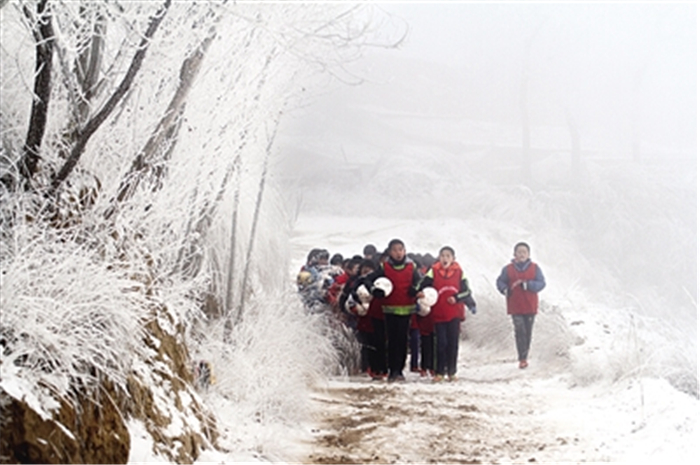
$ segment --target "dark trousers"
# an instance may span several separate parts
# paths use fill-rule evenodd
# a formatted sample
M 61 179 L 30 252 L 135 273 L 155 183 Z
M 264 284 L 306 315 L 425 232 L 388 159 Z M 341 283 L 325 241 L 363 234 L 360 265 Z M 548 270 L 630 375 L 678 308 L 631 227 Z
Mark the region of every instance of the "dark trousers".
M 434 333 L 426 335 L 421 335 L 420 338 L 421 354 L 420 365 L 421 369 L 428 371 L 434 369 Z
M 518 354 L 518 358 L 520 361 L 527 360 L 532 336 L 532 330 L 534 323 L 535 315 L 517 315 L 511 315 L 514 326 L 515 334 L 516 346 Z
M 370 368 L 374 374 L 387 374 L 387 348 L 385 322 L 380 319 L 372 318 L 373 332 L 372 341 L 372 346 L 373 350 L 370 353 Z
M 410 315 L 403 315 L 385 314 L 385 320 L 387 340 L 389 377 L 402 376 L 406 361 L 408 344 L 408 332 L 410 324 Z
M 420 330 L 416 328 L 410 328 L 410 366 L 411 370 L 417 370 L 419 365 L 419 358 L 421 347 L 421 341 Z
M 460 325 L 460 320 L 456 318 L 448 322 L 440 323 L 435 323 L 435 333 L 437 340 L 437 361 L 436 374 L 443 375 L 452 375 L 456 374 L 459 343 Z
M 423 370 L 433 370 L 434 364 L 434 337 L 433 333 L 426 335 L 421 335 L 419 329 L 415 328 L 410 328 L 410 366 L 412 370 L 417 370 L 419 368 Z
M 360 358 L 361 360 L 361 372 L 365 373 L 370 366 L 369 359 L 370 361 L 370 355 L 373 351 L 373 333 L 358 331 L 357 334 L 357 339 L 360 344 L 361 348 Z

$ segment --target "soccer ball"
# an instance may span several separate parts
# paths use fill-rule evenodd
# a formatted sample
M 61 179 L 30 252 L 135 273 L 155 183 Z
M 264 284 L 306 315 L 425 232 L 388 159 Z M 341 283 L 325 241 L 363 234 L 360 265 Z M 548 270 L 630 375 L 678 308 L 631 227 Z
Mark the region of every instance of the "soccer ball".
M 418 303 L 422 306 L 431 307 L 438 301 L 438 293 L 436 289 L 432 287 L 427 287 L 422 290 L 424 296 L 418 299 Z
M 384 277 L 378 277 L 374 282 L 374 287 L 380 289 L 384 292 L 384 296 L 386 297 L 390 295 L 393 289 L 393 284 L 388 278 Z
M 359 299 L 361 303 L 368 303 L 371 301 L 372 297 L 371 293 L 369 292 L 364 284 L 362 284 L 357 288 L 356 292 Z
M 422 317 L 428 316 L 427 315 L 430 313 L 431 309 L 432 308 L 423 304 L 419 304 L 417 314 Z

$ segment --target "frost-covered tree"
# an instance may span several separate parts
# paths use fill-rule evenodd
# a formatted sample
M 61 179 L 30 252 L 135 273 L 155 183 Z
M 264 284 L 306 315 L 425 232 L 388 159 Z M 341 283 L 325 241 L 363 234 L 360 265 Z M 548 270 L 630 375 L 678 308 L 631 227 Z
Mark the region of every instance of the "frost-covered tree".
M 140 392 L 139 386 L 160 385 L 156 393 L 176 405 L 188 405 L 181 396 L 197 397 L 189 384 L 189 352 L 205 347 L 221 316 L 236 324 L 233 343 L 254 333 L 268 311 L 277 311 L 269 296 L 284 295 L 286 273 L 284 204 L 266 179 L 278 123 L 313 75 L 344 72 L 341 66 L 372 41 L 372 8 L 345 4 L 276 4 L 217 1 L 185 2 L 74 2 L 42 0 L 35 2 L 2 2 L 2 26 L 0 208 L 2 288 L 0 396 L 29 405 L 41 418 L 50 419 L 62 405 L 79 405 L 82 399 L 104 391 L 106 382 L 117 392 Z M 310 327 L 291 312 L 277 312 L 309 344 L 324 344 L 306 334 Z M 177 460 L 190 460 L 198 452 L 164 442 L 161 450 Z M 182 416 L 197 416 L 200 428 L 208 414 L 184 406 Z M 269 304 L 245 306 L 264 297 Z M 161 415 L 152 408 L 144 414 L 151 418 Z M 272 255 L 281 266 L 266 266 Z M 138 417 L 137 408 L 125 409 Z M 158 424 L 146 425 L 152 433 Z

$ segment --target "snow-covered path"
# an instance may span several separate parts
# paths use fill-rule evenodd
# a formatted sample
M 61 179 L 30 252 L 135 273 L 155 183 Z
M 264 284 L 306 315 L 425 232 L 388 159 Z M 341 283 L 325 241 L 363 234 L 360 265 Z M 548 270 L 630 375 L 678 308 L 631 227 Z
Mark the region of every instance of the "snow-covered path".
M 308 463 L 467 463 L 622 461 L 633 463 L 694 463 L 700 454 L 697 422 L 700 415 L 699 399 L 678 390 L 657 373 L 689 370 L 665 357 L 660 370 L 640 369 L 653 354 L 686 352 L 684 339 L 672 340 L 658 332 L 658 322 L 648 322 L 628 311 L 591 298 L 599 294 L 588 292 L 577 284 L 578 274 L 570 265 L 577 252 L 556 235 L 536 239 L 546 245 L 537 249 L 537 262 L 542 263 L 549 283 L 540 300 L 540 311 L 534 330 L 530 367 L 518 370 L 511 325 L 494 282 L 500 268 L 507 260 L 511 239 L 502 232 L 518 229 L 485 219 L 424 221 L 399 219 L 306 216 L 299 219 L 292 242 L 296 271 L 311 247 L 325 247 L 348 256 L 360 251 L 365 243 L 384 244 L 392 237 L 404 238 L 409 250 L 436 253 L 440 246 L 448 243 L 457 249 L 457 257 L 470 280 L 479 309 L 477 315 L 467 315 L 459 355 L 458 382 L 435 384 L 410 372 L 405 383 L 391 384 L 371 381 L 368 377 L 337 377 L 313 388 L 314 420 L 303 432 L 308 438 L 290 460 Z
M 457 382 L 436 384 L 411 372 L 404 383 L 391 384 L 373 381 L 366 377 L 337 378 L 317 388 L 314 396 L 317 422 L 312 431 L 313 439 L 308 456 L 298 458 L 304 463 L 463 463 L 625 461 L 640 462 L 689 458 L 696 455 L 697 402 L 658 380 L 637 380 L 606 387 L 569 387 L 564 375 L 551 374 L 547 367 L 533 366 L 521 371 L 513 361 L 480 361 L 462 358 Z M 461 348 L 463 354 L 469 351 L 466 342 Z

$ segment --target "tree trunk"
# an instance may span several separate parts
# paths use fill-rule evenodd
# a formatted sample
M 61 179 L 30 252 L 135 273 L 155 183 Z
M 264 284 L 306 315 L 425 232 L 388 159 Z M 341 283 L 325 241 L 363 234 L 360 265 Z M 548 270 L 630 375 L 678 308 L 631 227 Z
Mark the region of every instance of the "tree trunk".
M 38 27 L 34 30 L 35 42 L 35 71 L 34 92 L 29 127 L 24 147 L 22 159 L 19 164 L 19 173 L 29 183 L 38 169 L 39 155 L 41 144 L 46 128 L 48 109 L 51 91 L 51 81 L 53 54 L 55 41 L 52 23 L 52 16 L 49 10 L 48 0 L 41 0 L 37 5 L 37 15 Z M 31 17 L 30 11 L 25 7 L 25 16 Z
M 529 81 L 530 55 L 533 43 L 543 24 L 543 19 L 534 29 L 531 35 L 524 40 L 524 54 L 520 84 L 520 94 L 519 103 L 521 116 L 522 134 L 522 171 L 521 176 L 522 180 L 526 185 L 530 185 L 532 180 L 532 162 L 531 141 L 529 111 L 528 92 Z
M 191 55 L 183 61 L 180 71 L 180 83 L 164 115 L 144 147 L 134 160 L 129 170 L 122 180 L 113 203 L 122 202 L 132 196 L 141 181 L 149 174 L 153 175 L 151 181 L 156 186 L 160 186 L 165 172 L 165 164 L 175 144 L 181 123 L 181 118 L 186 106 L 188 95 L 198 74 L 205 55 L 216 34 L 212 27 L 209 34 Z M 109 209 L 108 218 L 115 210 Z
M 226 294 L 224 311 L 228 313 L 232 307 L 233 303 L 233 294 L 236 259 L 237 233 L 237 228 L 238 212 L 240 201 L 240 193 L 242 173 L 241 166 L 241 155 L 239 151 L 239 154 L 236 158 L 235 169 L 237 173 L 236 183 L 236 189 L 234 195 L 234 202 L 232 218 L 231 231 L 229 249 L 229 257 L 226 278 Z
M 75 128 L 81 127 L 87 121 L 90 110 L 90 104 L 97 85 L 103 56 L 104 44 L 104 35 L 106 31 L 106 24 L 104 16 L 99 13 L 94 22 L 92 35 L 90 39 L 89 47 L 85 47 L 80 54 L 76 63 L 76 69 L 75 74 L 78 78 L 79 83 L 82 93 L 81 97 L 78 101 L 78 120 Z M 81 7 L 81 14 L 85 14 L 85 7 Z
M 521 77 L 520 101 L 520 105 L 522 132 L 522 179 L 529 186 L 531 179 L 531 171 L 532 167 L 531 152 L 530 126 L 528 110 L 527 90 L 528 86 L 528 76 L 527 63 Z
M 263 169 L 261 176 L 250 235 L 246 255 L 243 276 L 239 298 L 239 303 L 236 311 L 236 315 L 233 324 L 238 324 L 242 320 L 245 310 L 245 291 L 248 285 L 250 266 L 259 217 L 261 208 L 264 190 L 267 177 L 267 172 L 273 144 L 279 124 L 281 118 L 281 114 L 275 119 L 273 132 L 269 138 L 266 150 Z
M 570 135 L 572 147 L 571 158 L 571 168 L 572 178 L 576 179 L 581 175 L 582 159 L 580 135 L 574 119 L 568 107 L 566 110 L 566 120 Z

